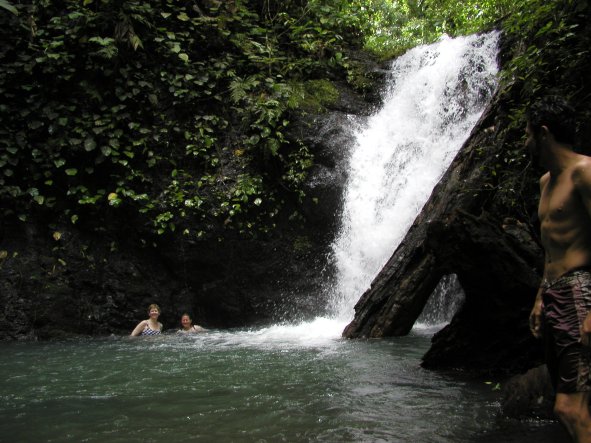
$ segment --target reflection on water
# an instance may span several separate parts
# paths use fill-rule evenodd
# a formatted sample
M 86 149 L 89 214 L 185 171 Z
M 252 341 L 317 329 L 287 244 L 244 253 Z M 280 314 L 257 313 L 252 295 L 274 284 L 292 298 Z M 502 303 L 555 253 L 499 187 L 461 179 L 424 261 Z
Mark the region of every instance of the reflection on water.
M 158 337 L 127 337 L 47 343 L 1 343 L 0 378 L 0 441 L 13 442 L 257 442 L 418 442 L 477 442 L 489 436 L 505 441 L 521 428 L 511 425 L 498 436 L 498 393 L 482 382 L 470 382 L 420 369 L 420 358 L 429 346 L 429 334 L 417 329 L 408 337 L 385 340 L 349 341 L 338 337 L 343 326 L 330 320 L 318 319 L 311 323 L 252 330 L 213 331 L 191 336 L 168 334 Z M 537 423 L 525 427 L 529 431 L 556 425 Z

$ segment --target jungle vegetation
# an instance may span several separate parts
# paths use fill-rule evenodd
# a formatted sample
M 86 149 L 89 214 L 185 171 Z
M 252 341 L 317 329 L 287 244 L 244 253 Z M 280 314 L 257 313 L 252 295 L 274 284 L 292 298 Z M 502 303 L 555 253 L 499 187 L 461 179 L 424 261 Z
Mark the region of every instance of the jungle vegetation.
M 335 81 L 344 81 L 361 93 L 368 87 L 362 66 L 349 56 L 355 51 L 365 51 L 386 60 L 418 44 L 431 42 L 444 35 L 457 36 L 502 26 L 509 34 L 534 36 L 534 42 L 504 68 L 503 81 L 508 84 L 527 78 L 528 89 L 519 97 L 525 104 L 551 75 L 554 83 L 562 82 L 569 71 L 588 62 L 588 43 L 576 40 L 588 7 L 586 1 L 549 0 L 440 0 L 56 0 L 0 0 L 0 206 L 3 219 L 24 222 L 34 217 L 60 218 L 74 224 L 90 223 L 99 228 L 109 214 L 133 220 L 157 234 L 175 232 L 195 238 L 207 236 L 220 227 L 251 235 L 272 230 L 278 217 L 300 218 L 297 212 L 285 214 L 286 200 L 300 202 L 307 198 L 303 185 L 315 158 L 312 149 L 288 131 L 297 114 L 322 112 L 336 97 Z M 524 168 L 522 152 L 514 145 L 491 173 L 490 188 L 503 191 L 504 204 L 517 205 L 520 184 L 503 180 L 505 167 Z M 523 106 L 517 103 L 514 112 L 515 129 L 521 124 Z M 572 51 L 558 50 L 565 41 L 572 42 Z M 574 95 L 581 86 L 574 83 L 567 89 Z

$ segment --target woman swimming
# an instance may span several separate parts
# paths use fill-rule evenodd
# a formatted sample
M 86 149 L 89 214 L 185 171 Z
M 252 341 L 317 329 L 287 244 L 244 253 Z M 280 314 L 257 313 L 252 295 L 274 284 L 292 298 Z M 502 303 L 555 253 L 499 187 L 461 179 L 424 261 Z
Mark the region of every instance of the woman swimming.
M 158 318 L 161 312 L 159 306 L 156 304 L 151 304 L 148 308 L 149 319 L 141 321 L 134 329 L 131 333 L 131 336 L 136 336 L 141 335 L 148 336 L 161 334 L 163 326 L 159 321 L 158 323 Z
M 189 314 L 188 313 L 184 313 L 181 317 L 181 322 L 182 328 L 176 332 L 181 333 L 193 333 L 204 332 L 207 330 L 206 329 L 198 325 L 194 325 L 192 324 L 192 320 Z

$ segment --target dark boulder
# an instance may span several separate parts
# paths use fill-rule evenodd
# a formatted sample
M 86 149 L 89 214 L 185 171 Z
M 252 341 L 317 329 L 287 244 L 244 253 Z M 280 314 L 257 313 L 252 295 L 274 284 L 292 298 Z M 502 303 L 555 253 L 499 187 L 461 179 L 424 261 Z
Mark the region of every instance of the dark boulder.
M 555 419 L 553 408 L 555 395 L 552 387 L 546 365 L 542 365 L 531 369 L 524 374 L 520 374 L 513 377 L 503 384 L 502 389 L 502 398 L 501 402 L 502 414 L 507 417 L 517 419 Z

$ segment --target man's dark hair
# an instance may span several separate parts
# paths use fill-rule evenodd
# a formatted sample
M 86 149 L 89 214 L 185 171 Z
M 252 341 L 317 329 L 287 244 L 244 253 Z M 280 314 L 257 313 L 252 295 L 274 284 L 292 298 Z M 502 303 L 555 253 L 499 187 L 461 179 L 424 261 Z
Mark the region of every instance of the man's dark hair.
M 556 141 L 562 143 L 571 144 L 575 143 L 576 126 L 575 109 L 563 97 L 552 95 L 540 99 L 532 104 L 527 112 L 527 119 L 534 133 L 538 134 L 542 126 L 546 126 L 553 135 Z

